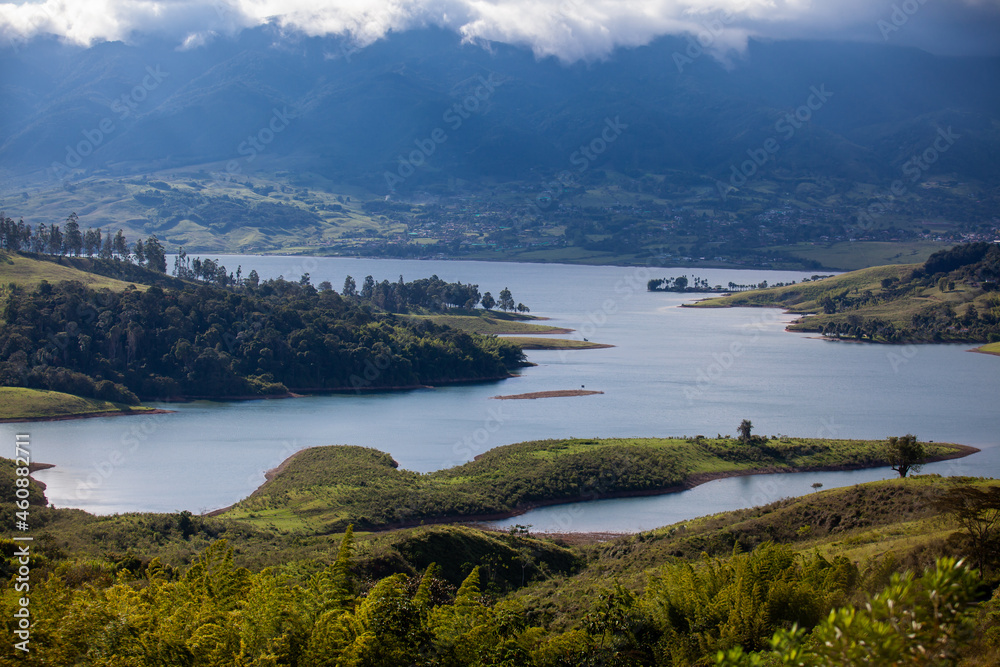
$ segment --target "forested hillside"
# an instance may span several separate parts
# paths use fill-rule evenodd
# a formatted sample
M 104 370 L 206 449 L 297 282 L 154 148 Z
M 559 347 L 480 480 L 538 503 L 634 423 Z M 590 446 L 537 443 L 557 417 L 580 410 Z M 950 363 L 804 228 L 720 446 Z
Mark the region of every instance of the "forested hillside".
M 398 317 L 372 310 L 356 298 L 343 298 L 334 291 L 279 279 L 222 287 L 171 280 L 180 287 L 149 286 L 145 291 L 131 286 L 121 291 L 91 288 L 74 281 L 39 281 L 35 287 L 13 283 L 0 287 L 3 321 L 0 331 L 0 383 L 4 385 L 45 389 L 134 404 L 141 398 L 207 397 L 212 398 L 285 394 L 290 390 L 357 390 L 413 386 L 454 381 L 501 378 L 524 361 L 523 353 L 514 345 L 497 338 L 461 332 L 423 320 Z M 131 271 L 153 273 L 125 262 L 117 262 Z

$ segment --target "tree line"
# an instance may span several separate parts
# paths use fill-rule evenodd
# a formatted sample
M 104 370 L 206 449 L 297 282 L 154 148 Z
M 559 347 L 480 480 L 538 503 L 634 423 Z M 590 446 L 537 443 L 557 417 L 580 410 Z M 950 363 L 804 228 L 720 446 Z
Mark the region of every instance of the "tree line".
M 341 293 L 344 297 L 360 299 L 388 312 L 406 312 L 418 309 L 442 312 L 450 307 L 456 308 L 473 309 L 480 305 L 488 311 L 496 307 L 506 312 L 528 313 L 530 309 L 522 303 L 516 303 L 509 288 L 505 287 L 495 299 L 490 292 L 480 294 L 478 284 L 449 283 L 434 275 L 428 278 L 405 282 L 401 274 L 396 282 L 385 280 L 378 282 L 370 275 L 365 277 L 359 290 L 354 277 L 347 275 Z
M 506 312 L 529 313 L 530 309 L 522 303 L 516 303 L 510 290 L 506 286 L 495 299 L 490 292 L 480 293 L 478 284 L 464 284 L 460 281 L 452 283 L 440 279 L 437 275 L 408 282 L 400 275 L 397 281 L 376 281 L 372 275 L 367 275 L 359 288 L 355 278 L 348 274 L 339 293 L 342 297 L 369 304 L 381 310 L 393 313 L 406 313 L 416 311 L 444 312 L 450 308 L 473 309 L 480 305 L 488 311 L 496 307 Z M 192 258 L 181 248 L 175 258 L 173 275 L 181 279 L 200 281 L 223 287 L 258 287 L 260 278 L 256 270 L 252 270 L 243 278 L 241 264 L 234 273 L 217 261 L 210 259 Z M 333 291 L 333 285 L 328 281 L 321 281 L 317 287 L 321 292 Z M 299 285 L 311 286 L 313 280 L 308 272 L 299 278 Z
M 166 251 L 154 234 L 144 241 L 140 238 L 131 247 L 121 228 L 113 236 L 108 230 L 92 229 L 81 230 L 77 213 L 71 213 L 63 225 L 40 223 L 33 228 L 21 219 L 17 222 L 0 212 L 0 248 L 15 251 L 31 252 L 56 256 L 70 255 L 112 259 L 134 263 L 161 273 L 166 273 Z
M 721 293 L 746 291 L 760 289 L 765 289 L 769 287 L 782 287 L 796 284 L 796 281 L 780 282 L 769 285 L 766 280 L 756 284 L 741 284 L 729 281 L 725 288 L 721 285 L 711 286 L 708 280 L 695 276 L 690 279 L 686 275 L 674 277 L 667 277 L 656 279 L 650 279 L 647 283 L 647 291 L 696 292 L 702 293 L 717 292 Z M 822 276 L 813 276 L 814 279 L 818 279 Z M 807 277 L 804 282 L 810 281 Z

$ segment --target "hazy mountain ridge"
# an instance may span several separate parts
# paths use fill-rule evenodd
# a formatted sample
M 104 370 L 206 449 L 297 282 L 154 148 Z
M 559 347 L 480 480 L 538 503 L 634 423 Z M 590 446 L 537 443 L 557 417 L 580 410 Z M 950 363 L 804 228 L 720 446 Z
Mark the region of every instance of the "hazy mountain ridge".
M 436 29 L 395 34 L 360 51 L 337 39 L 304 38 L 276 48 L 266 27 L 198 49 L 176 51 L 163 44 L 102 44 L 86 50 L 43 39 L 0 55 L 7 64 L 0 90 L 4 96 L 0 167 L 21 172 L 75 162 L 65 149 L 98 137 L 95 131 L 108 118 L 114 126 L 77 165 L 87 171 L 130 163 L 181 166 L 242 159 L 239 144 L 266 126 L 275 109 L 296 118 L 261 151 L 333 178 L 363 178 L 372 191 L 386 190 L 383 175 L 439 127 L 448 137 L 398 189 L 411 190 L 423 182 L 452 178 L 523 178 L 534 170 L 574 169 L 572 153 L 599 135 L 605 119 L 619 117 L 629 128 L 594 162 L 614 169 L 679 170 L 727 180 L 731 169 L 773 136 L 781 147 L 764 168 L 872 182 L 896 176 L 904 161 L 932 144 L 937 128 L 951 126 L 962 139 L 941 156 L 934 170 L 976 180 L 993 180 L 1000 164 L 998 130 L 1000 58 L 943 58 L 914 50 L 884 46 L 811 42 L 751 43 L 747 53 L 728 70 L 707 55 L 676 64 L 689 44 L 681 38 L 662 38 L 647 47 L 619 50 L 608 61 L 565 66 L 552 59 L 536 61 L 528 51 L 504 45 L 461 45 L 456 35 Z M 807 103 L 814 87 L 831 94 L 790 137 L 775 128 L 783 115 Z M 443 120 L 449 108 L 475 94 L 482 75 L 500 83 L 474 102 L 460 125 Z

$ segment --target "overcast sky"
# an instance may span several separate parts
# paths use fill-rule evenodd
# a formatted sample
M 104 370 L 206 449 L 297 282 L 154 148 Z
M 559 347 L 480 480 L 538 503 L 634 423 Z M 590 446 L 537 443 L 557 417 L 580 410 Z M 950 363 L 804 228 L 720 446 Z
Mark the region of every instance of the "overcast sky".
M 749 38 L 841 39 L 914 46 L 939 54 L 1000 54 L 1000 0 L 157 0 L 37 0 L 33 2 L 0 3 L 0 30 L 6 39 L 24 39 L 42 33 L 56 34 L 69 41 L 86 45 L 108 40 L 135 41 L 148 34 L 167 37 L 188 48 L 270 21 L 289 31 L 313 35 L 348 34 L 364 45 L 392 32 L 435 24 L 453 30 L 469 40 L 489 40 L 528 46 L 540 57 L 555 56 L 567 62 L 604 58 L 618 46 L 638 46 L 665 34 L 699 34 L 715 51 L 740 50 Z

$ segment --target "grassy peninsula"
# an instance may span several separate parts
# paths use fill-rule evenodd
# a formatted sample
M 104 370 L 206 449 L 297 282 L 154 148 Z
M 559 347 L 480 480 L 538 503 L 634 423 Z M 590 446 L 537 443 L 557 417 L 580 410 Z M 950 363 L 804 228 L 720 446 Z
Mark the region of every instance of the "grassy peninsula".
M 983 242 L 959 246 L 934 253 L 924 264 L 893 265 L 867 268 L 819 280 L 773 288 L 759 289 L 706 299 L 690 305 L 696 307 L 769 306 L 783 308 L 792 313 L 807 315 L 788 326 L 789 330 L 819 332 L 829 337 L 882 342 L 983 342 L 1000 340 L 1000 245 Z
M 86 417 L 108 416 L 120 414 L 139 414 L 155 412 L 152 408 L 77 396 L 61 392 L 13 387 L 0 387 L 0 422 L 13 421 L 53 420 Z
M 995 342 L 980 347 L 975 349 L 974 351 L 982 353 L 996 355 L 1000 356 L 1000 342 Z
M 400 469 L 390 455 L 373 449 L 354 446 L 332 446 L 307 449 L 292 456 L 254 494 L 221 513 L 225 517 L 244 520 L 255 525 L 310 532 L 336 532 L 351 524 L 362 529 L 381 529 L 429 522 L 507 516 L 541 505 L 609 497 L 651 494 L 680 490 L 719 477 L 766 472 L 861 468 L 888 465 L 882 453 L 882 442 L 796 438 L 760 439 L 749 445 L 735 438 L 688 438 L 571 439 L 530 441 L 495 448 L 462 465 L 425 474 Z M 964 456 L 977 450 L 953 444 L 925 443 L 931 461 Z

